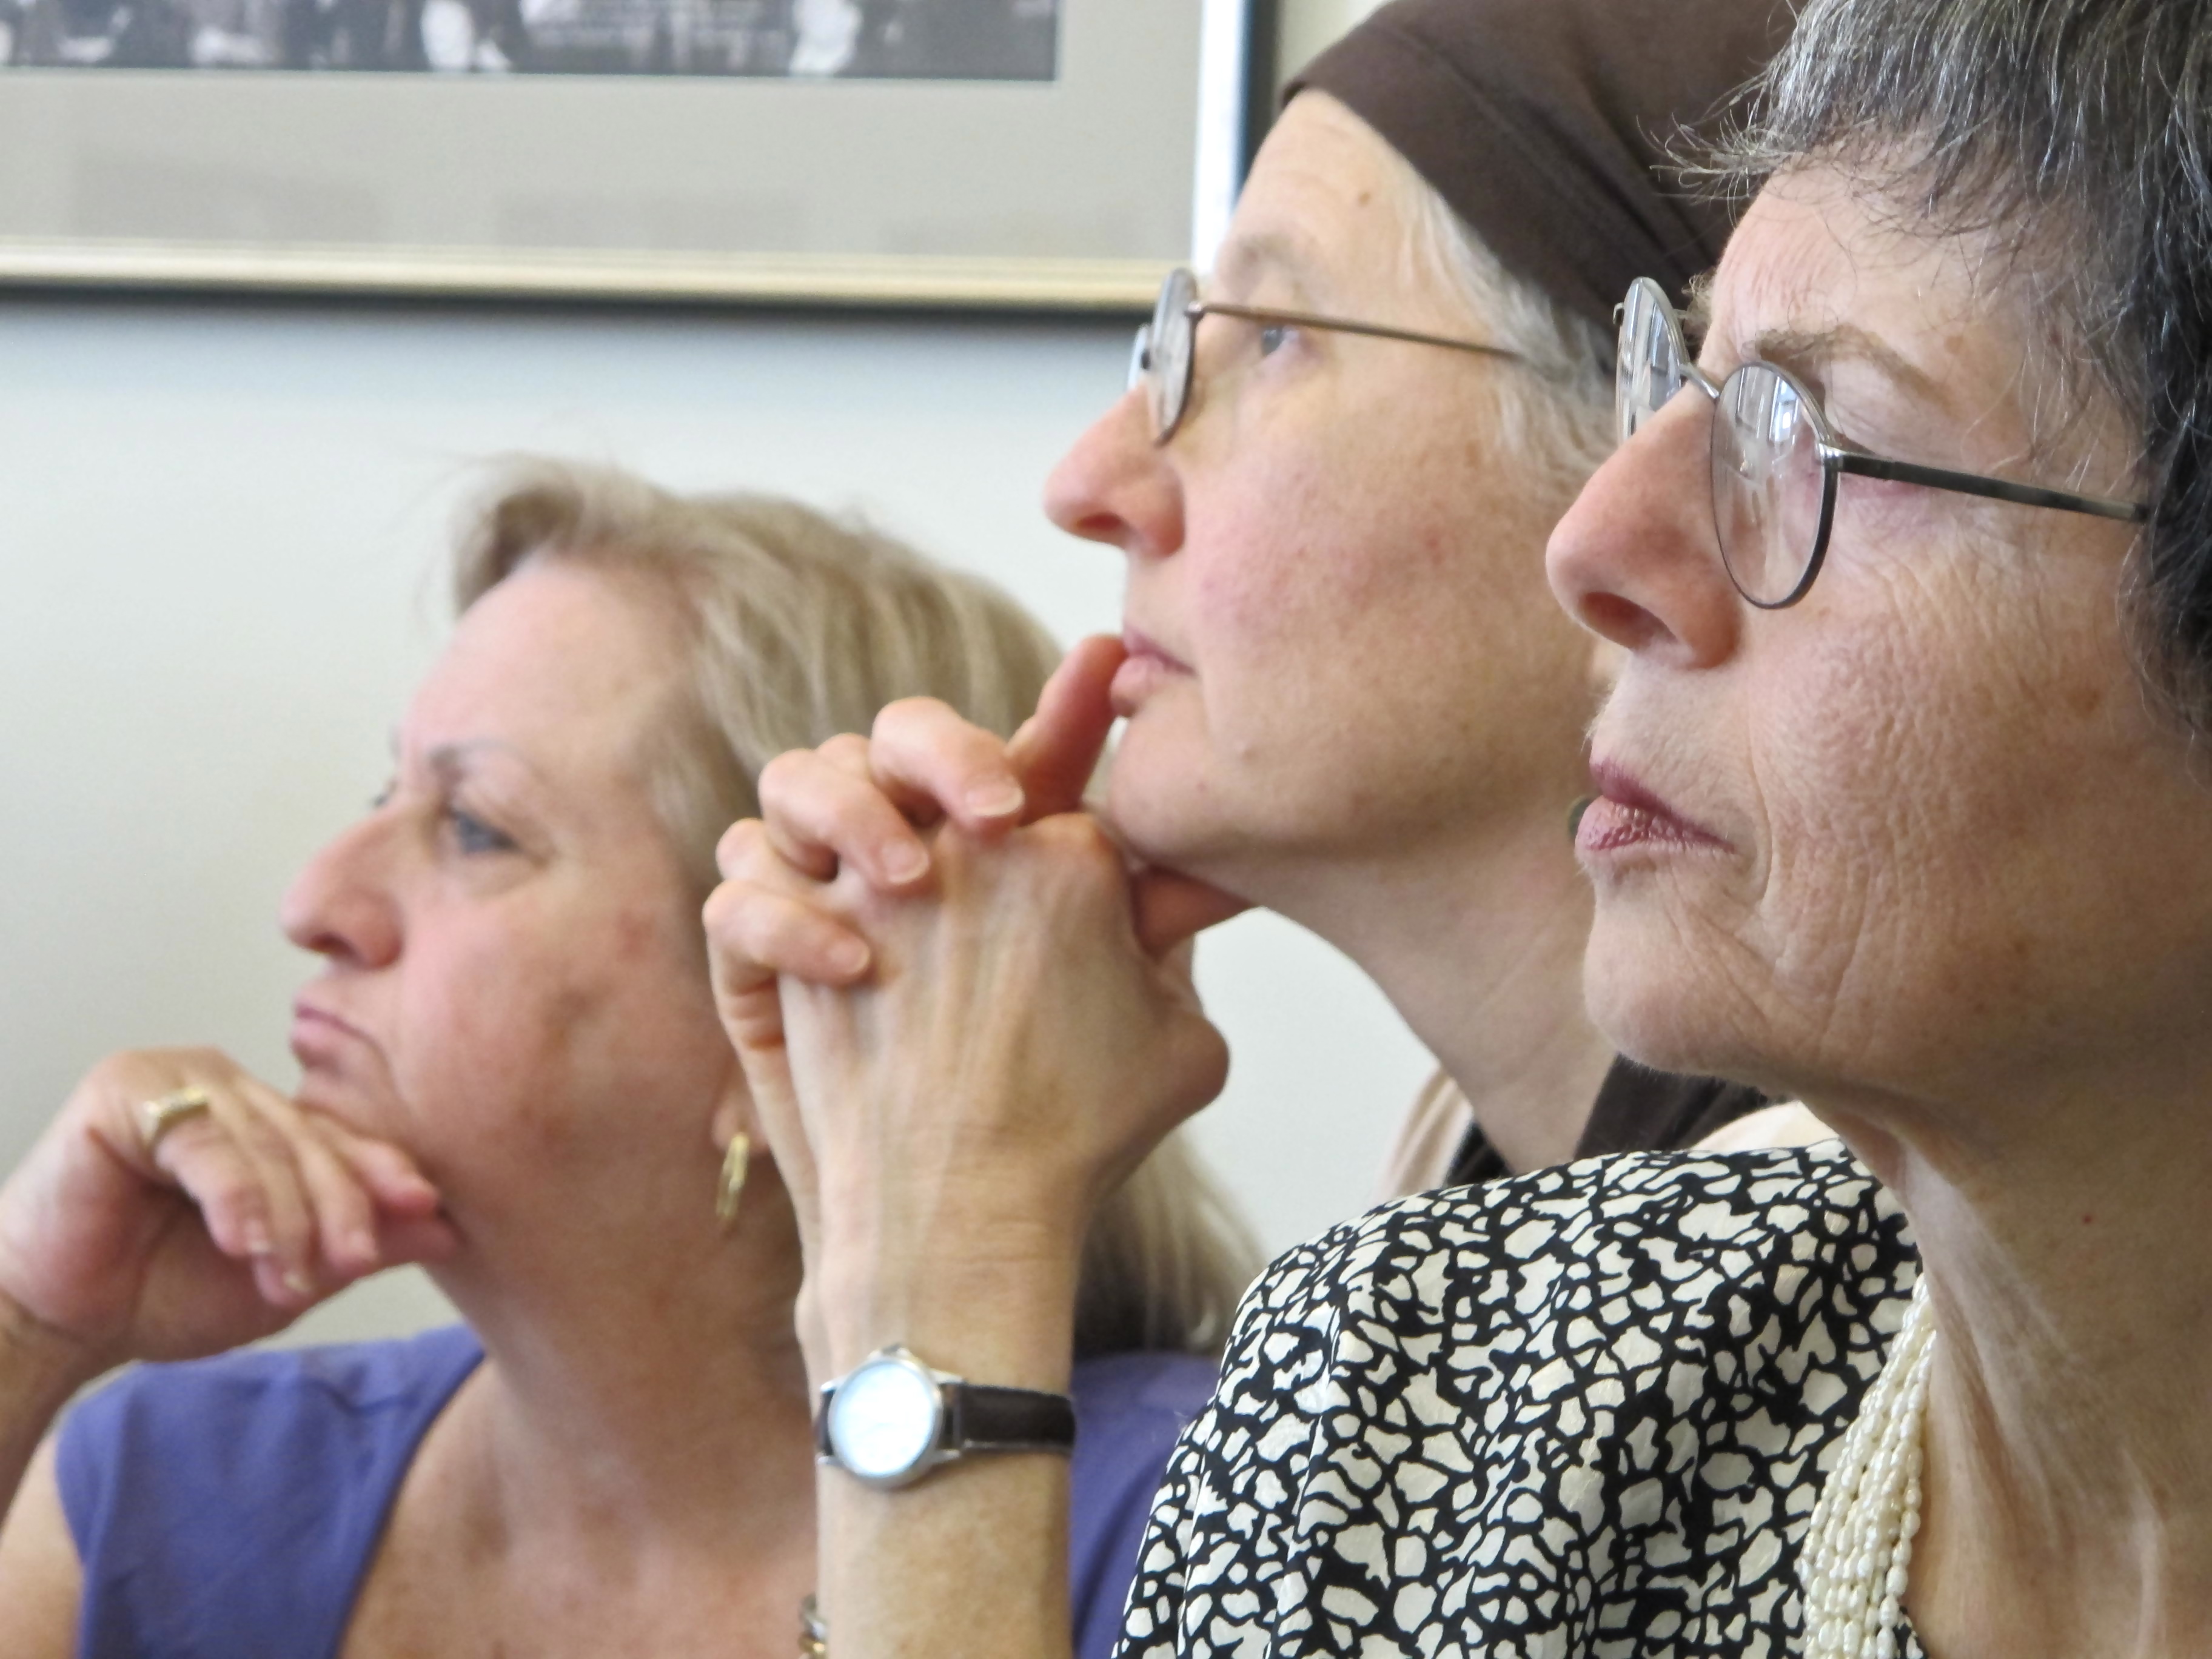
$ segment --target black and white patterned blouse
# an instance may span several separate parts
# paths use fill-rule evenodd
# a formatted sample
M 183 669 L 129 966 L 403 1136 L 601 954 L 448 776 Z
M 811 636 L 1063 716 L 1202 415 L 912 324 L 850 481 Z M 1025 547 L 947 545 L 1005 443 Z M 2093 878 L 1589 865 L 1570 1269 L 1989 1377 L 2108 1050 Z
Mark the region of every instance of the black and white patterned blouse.
M 1185 1433 L 1159 1496 L 1129 1606 L 1124 1659 L 1419 1656 L 1423 1659 L 1783 1659 L 1800 1644 L 1796 1557 L 1830 1454 L 1894 1339 L 1918 1267 L 1901 1216 L 1878 1183 L 1835 1142 L 1778 1152 L 1627 1154 L 1392 1204 L 1279 1258 L 1246 1299 L 1212 1406 Z

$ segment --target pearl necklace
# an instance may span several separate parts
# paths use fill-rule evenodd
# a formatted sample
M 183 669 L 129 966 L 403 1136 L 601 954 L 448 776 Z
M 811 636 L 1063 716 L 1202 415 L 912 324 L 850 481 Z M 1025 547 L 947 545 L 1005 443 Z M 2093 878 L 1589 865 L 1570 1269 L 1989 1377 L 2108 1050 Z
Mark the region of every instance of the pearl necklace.
M 1924 1273 L 1915 1285 L 1893 1352 L 1839 1447 L 1837 1460 L 1814 1509 L 1801 1559 L 1808 1659 L 1897 1659 L 1896 1628 L 1920 1516 L 1923 1425 L 1935 1333 Z

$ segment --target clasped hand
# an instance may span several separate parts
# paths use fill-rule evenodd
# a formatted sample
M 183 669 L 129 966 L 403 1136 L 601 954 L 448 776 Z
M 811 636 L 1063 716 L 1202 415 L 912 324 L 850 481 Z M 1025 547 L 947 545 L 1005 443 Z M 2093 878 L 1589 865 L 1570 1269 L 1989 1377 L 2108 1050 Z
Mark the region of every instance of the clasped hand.
M 809 1261 L 805 1325 L 835 1300 L 852 1339 L 913 1340 L 917 1299 L 1000 1269 L 1042 1283 L 1071 1276 L 1094 1206 L 1177 1123 L 1215 1097 L 1226 1078 L 1227 1048 L 1201 1012 L 1189 976 L 1189 937 L 1243 906 L 1231 896 L 1168 873 L 1133 869 L 1081 799 L 1113 719 L 1105 690 L 1121 655 L 1118 641 L 1080 644 L 1047 689 L 1037 715 L 1008 744 L 926 700 L 892 705 L 867 739 L 851 736 L 774 761 L 761 778 L 763 817 L 734 826 L 719 851 L 724 880 L 706 909 L 718 1002 L 799 1217 Z

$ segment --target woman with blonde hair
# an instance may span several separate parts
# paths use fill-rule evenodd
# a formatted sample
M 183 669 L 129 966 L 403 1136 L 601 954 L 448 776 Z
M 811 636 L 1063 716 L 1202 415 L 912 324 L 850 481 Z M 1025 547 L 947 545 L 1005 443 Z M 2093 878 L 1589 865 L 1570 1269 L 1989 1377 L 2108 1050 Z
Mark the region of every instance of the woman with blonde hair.
M 794 1328 L 802 1268 L 790 1193 L 764 1149 L 709 993 L 699 917 L 720 828 L 750 811 L 765 757 L 865 724 L 890 698 L 927 691 L 1003 732 L 1033 705 L 1058 653 L 1003 595 L 878 536 L 767 497 L 678 498 L 626 476 L 533 463 L 504 479 L 465 538 L 455 581 L 459 626 L 400 726 L 395 778 L 366 817 L 317 854 L 284 902 L 286 933 L 324 963 L 293 1011 L 301 1086 L 287 1095 L 208 1049 L 120 1054 L 95 1067 L 0 1194 L 0 1492 L 15 1495 L 0 1543 L 0 1613 L 12 1656 L 376 1656 L 489 1648 L 547 1656 L 788 1654 L 814 1571 L 811 1407 Z M 1093 1231 L 1075 1346 L 1078 1507 L 1062 1557 L 1089 1652 L 1111 1641 L 1152 1492 L 1175 1435 L 1210 1389 L 1212 1350 L 1242 1281 L 1235 1229 L 1180 1149 L 1142 1165 Z M 319 1350 L 233 1353 L 356 1279 L 399 1261 L 423 1261 L 468 1322 L 410 1339 Z M 1056 1440 L 1071 1427 L 1009 1392 L 975 1389 L 944 1437 L 951 1452 Z M 46 1438 L 64 1401 L 105 1371 L 157 1360 L 82 1403 Z

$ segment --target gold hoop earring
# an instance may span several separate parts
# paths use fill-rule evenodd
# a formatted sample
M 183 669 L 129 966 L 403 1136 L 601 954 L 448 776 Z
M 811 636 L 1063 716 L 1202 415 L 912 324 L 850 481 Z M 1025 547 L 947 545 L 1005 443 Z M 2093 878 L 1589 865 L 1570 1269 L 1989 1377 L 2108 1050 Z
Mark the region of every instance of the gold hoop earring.
M 717 1187 L 715 1212 L 722 1232 L 732 1231 L 738 1217 L 741 1195 L 747 1177 L 750 1148 L 750 1137 L 741 1131 L 733 1135 L 726 1150 Z

